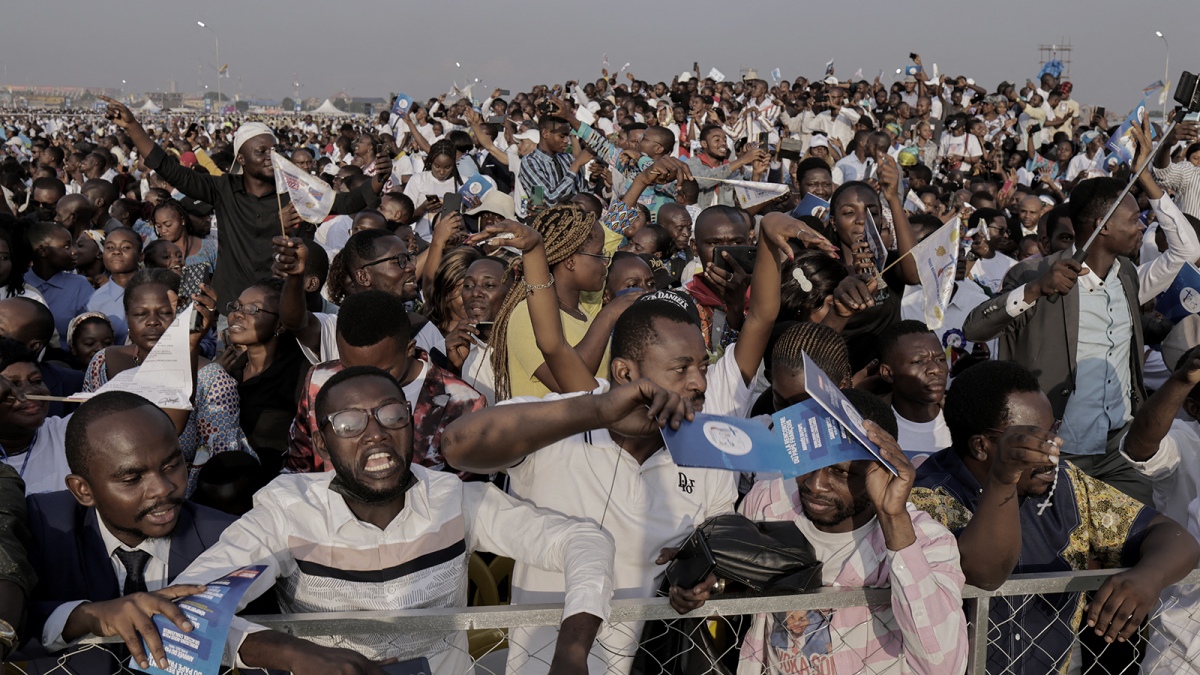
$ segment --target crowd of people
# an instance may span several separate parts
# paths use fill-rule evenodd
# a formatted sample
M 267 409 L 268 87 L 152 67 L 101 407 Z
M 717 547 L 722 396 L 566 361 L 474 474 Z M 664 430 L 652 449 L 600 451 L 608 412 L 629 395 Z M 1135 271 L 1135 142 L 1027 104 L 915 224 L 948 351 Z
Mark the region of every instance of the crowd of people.
M 664 582 L 664 569 L 699 524 L 722 513 L 795 524 L 816 553 L 822 586 L 889 588 L 890 604 L 747 616 L 718 673 L 964 673 L 969 653 L 963 585 L 994 589 L 1015 574 L 1120 568 L 1095 593 L 1061 592 L 991 605 L 987 672 L 1191 672 L 1200 600 L 1172 588 L 1200 559 L 1200 317 L 1166 320 L 1154 303 L 1200 255 L 1200 151 L 1196 122 L 1182 121 L 1166 136 L 1147 119 L 1128 127 L 1132 159 L 1105 151 L 1116 129 L 1103 114 L 1086 115 L 1054 68 L 990 90 L 967 77 L 928 74 L 916 54 L 903 80 L 724 78 L 695 69 L 665 82 L 618 73 L 474 101 L 440 96 L 370 118 L 160 113 L 141 118 L 111 98 L 104 112 L 0 111 L 7 138 L 0 153 L 0 650 L 35 671 L 112 672 L 113 656 L 77 645 L 85 635 L 119 636 L 139 666 L 166 658 L 151 615 L 194 629 L 172 602 L 245 565 L 267 566 L 240 604 L 245 614 L 467 607 L 471 553 L 512 558 L 511 603 L 564 605 L 562 624 L 509 632 L 508 673 L 644 672 L 642 622 L 610 622 L 610 600 L 666 596 L 681 614 L 699 609 L 726 585 L 715 573 L 689 588 Z M 844 461 L 795 478 L 679 466 L 660 435 L 703 414 L 762 418 L 806 400 L 805 357 L 843 389 L 893 473 L 877 461 Z M 307 673 L 380 673 L 388 659 L 428 658 L 435 673 L 471 673 L 466 634 L 433 632 L 303 639 L 236 618 L 226 645 L 226 665 Z M 160 408 L 114 379 L 140 367 L 185 307 L 195 308 L 189 338 L 192 391 L 188 409 Z M 913 247 L 952 222 L 962 243 L 950 300 L 933 326 Z M 277 183 L 275 152 L 336 193 L 322 221 L 308 222 Z M 458 207 L 460 190 L 477 175 L 490 186 L 478 202 Z M 761 199 L 740 180 L 780 187 Z

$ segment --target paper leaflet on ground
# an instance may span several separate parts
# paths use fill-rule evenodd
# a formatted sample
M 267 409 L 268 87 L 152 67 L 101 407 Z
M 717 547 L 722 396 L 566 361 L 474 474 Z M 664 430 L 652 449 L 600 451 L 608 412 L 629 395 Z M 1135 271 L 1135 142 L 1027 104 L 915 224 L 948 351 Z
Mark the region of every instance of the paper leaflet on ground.
M 67 401 L 83 401 L 108 391 L 123 391 L 140 395 L 159 407 L 180 410 L 191 410 L 192 382 L 189 331 L 195 309 L 190 305 L 180 312 L 149 353 L 139 367 L 123 371 L 115 376 L 94 392 L 83 392 L 70 396 Z
M 307 222 L 319 225 L 330 214 L 337 193 L 331 186 L 301 169 L 273 149 L 271 155 L 276 184 L 276 191 L 281 194 L 286 191 L 301 218 Z
M 959 249 L 960 220 L 955 217 L 912 248 L 911 254 L 917 266 L 923 297 L 925 322 L 930 330 L 935 330 L 943 326 L 945 311 L 953 294 L 954 285 Z
M 241 599 L 254 580 L 266 570 L 266 565 L 244 567 L 206 585 L 205 592 L 182 599 L 177 604 L 195 628 L 190 632 L 184 633 L 172 622 L 161 615 L 154 615 L 153 621 L 159 633 L 170 667 L 163 669 L 153 666 L 143 669 L 131 660 L 128 668 L 157 675 L 218 675 L 222 670 L 221 663 L 231 622 Z
M 1194 314 L 1200 314 L 1200 270 L 1192 262 L 1186 262 L 1169 288 L 1158 296 L 1155 307 L 1167 319 L 1173 323 L 1177 323 L 1188 316 Z
M 807 393 L 823 408 L 843 425 L 849 433 L 872 453 L 876 459 L 893 473 L 897 474 L 895 467 L 880 456 L 878 446 L 869 440 L 864 429 L 862 416 L 829 377 L 817 365 L 807 354 L 803 353 L 805 386 Z
M 774 183 L 696 177 L 697 181 L 707 181 L 727 184 L 733 188 L 739 204 L 743 208 L 749 208 L 775 199 L 787 193 L 789 189 L 786 185 Z
M 825 221 L 828 215 L 829 207 L 829 202 L 811 193 L 807 193 L 792 212 L 791 216 L 798 219 L 802 216 L 809 216 L 814 217 L 823 222 Z
M 770 428 L 760 420 L 700 414 L 696 414 L 694 421 L 683 423 L 677 432 L 666 427 L 662 433 L 673 459 L 678 466 L 720 469 L 753 473 L 778 473 L 786 479 L 807 474 L 829 465 L 851 460 L 873 460 L 874 456 L 846 432 L 835 418 L 827 413 L 812 399 L 792 406 L 773 415 L 774 427 Z

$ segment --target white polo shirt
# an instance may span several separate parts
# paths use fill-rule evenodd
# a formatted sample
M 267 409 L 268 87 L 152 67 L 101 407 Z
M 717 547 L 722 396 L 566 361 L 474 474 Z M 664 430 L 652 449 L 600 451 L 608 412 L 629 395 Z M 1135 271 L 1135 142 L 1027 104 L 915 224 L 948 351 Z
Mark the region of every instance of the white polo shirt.
M 666 566 L 654 563 L 663 548 L 679 546 L 696 527 L 711 516 L 734 512 L 737 474 L 729 471 L 678 467 L 664 447 L 640 465 L 614 442 L 605 429 L 570 437 L 533 453 L 508 470 L 511 493 L 538 506 L 596 523 L 613 536 L 617 548 L 614 570 L 614 599 L 655 597 Z M 751 403 L 751 395 L 734 358 L 736 343 L 708 370 L 705 413 L 744 417 Z M 589 672 L 628 673 L 642 629 L 642 622 L 603 625 L 589 656 Z M 558 634 L 556 627 L 514 628 L 510 634 L 508 672 L 547 673 Z M 512 604 L 561 603 L 564 597 L 563 577 L 518 562 L 513 573 Z M 563 395 L 552 394 L 544 398 L 515 398 L 500 405 L 567 398 L 583 393 Z M 610 386 L 601 379 L 595 393 L 604 393 Z

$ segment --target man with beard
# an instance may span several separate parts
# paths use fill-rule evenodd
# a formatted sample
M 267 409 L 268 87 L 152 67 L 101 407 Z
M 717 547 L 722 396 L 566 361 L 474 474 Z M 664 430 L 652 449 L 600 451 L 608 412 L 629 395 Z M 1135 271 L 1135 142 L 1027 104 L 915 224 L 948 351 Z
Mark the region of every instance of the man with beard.
M 867 672 L 893 674 L 916 672 L 961 673 L 965 667 L 968 650 L 966 620 L 961 611 L 963 576 L 954 536 L 932 518 L 907 503 L 917 473 L 895 441 L 896 422 L 887 404 L 873 395 L 853 388 L 842 390 L 864 419 L 868 437 L 879 446 L 880 452 L 899 472 L 895 476 L 877 461 L 840 462 L 793 479 L 776 478 L 755 484 L 739 511 L 751 520 L 794 522 L 814 548 L 816 559 L 821 560 L 823 586 L 888 588 L 892 601 L 868 609 L 799 612 L 755 615 L 742 647 L 740 673 L 818 673 Z
M 699 203 L 704 206 L 716 204 L 727 206 L 735 206 L 733 187 L 726 184 L 703 180 L 704 178 L 719 179 L 750 180 L 752 176 L 746 168 L 757 161 L 766 160 L 766 151 L 759 149 L 756 143 L 747 144 L 741 155 L 732 160 L 728 159 L 731 153 L 726 133 L 720 125 L 710 125 L 703 128 L 700 133 L 700 151 L 687 160 L 687 164 L 700 185 Z
M 38 573 L 38 583 L 29 601 L 22 657 L 33 657 L 30 672 L 48 672 L 56 669 L 60 657 L 36 658 L 70 649 L 76 640 L 87 635 L 122 636 L 135 659 L 145 667 L 142 637 L 157 660 L 165 657 L 155 629 L 149 623 L 149 614 L 162 614 L 183 628 L 184 617 L 170 601 L 202 590 L 196 587 L 166 586 L 207 548 L 213 545 L 235 517 L 183 500 L 188 474 L 174 424 L 163 411 L 136 394 L 116 391 L 100 394 L 81 405 L 66 426 L 67 491 L 29 495 L 30 559 Z M 119 669 L 113 657 L 101 649 L 67 658 L 67 667 L 74 672 L 111 672 Z M 8 380 L 0 378 L 0 398 L 21 402 L 24 397 Z
M 281 476 L 256 495 L 254 508 L 226 530 L 219 543 L 200 556 L 180 577 L 180 582 L 206 583 L 247 565 L 266 564 L 267 570 L 252 585 L 240 606 L 275 586 L 283 610 L 290 612 L 369 611 L 466 607 L 468 595 L 468 560 L 473 550 L 486 550 L 559 575 L 567 590 L 558 646 L 544 655 L 555 673 L 584 673 L 588 651 L 602 622 L 607 619 L 612 589 L 613 540 L 593 524 L 534 507 L 508 496 L 489 483 L 472 483 L 413 464 L 412 412 L 401 386 L 385 371 L 364 365 L 337 372 L 322 388 L 314 405 L 321 428 L 313 439 L 320 455 L 334 466 L 333 472 Z M 235 619 L 227 643 L 227 662 L 240 667 L 262 667 L 304 674 L 348 673 L 382 675 L 380 659 L 428 657 L 433 673 L 463 673 L 471 669 L 466 632 L 433 631 L 302 639 Z M 610 414 L 622 419 L 643 410 L 636 392 L 624 391 L 611 396 Z
M 1131 567 L 1108 578 L 1092 598 L 1083 620 L 1107 643 L 1129 641 L 1158 602 L 1162 590 L 1187 575 L 1200 557 L 1200 545 L 1180 525 L 1061 460 L 1070 443 L 1059 437 L 1053 408 L 1035 375 L 1014 362 L 990 361 L 976 365 L 957 377 L 946 397 L 944 415 L 952 437 L 953 446 L 934 455 L 921 465 L 910 500 L 956 534 L 966 583 L 993 590 L 1013 574 L 1091 569 L 1094 562 L 1107 569 Z M 1075 624 L 1062 620 L 1080 610 L 1082 599 L 1078 593 L 1061 593 L 992 603 L 988 659 L 988 672 L 1058 672 L 1066 666 L 1075 637 Z
M 917 465 L 934 452 L 950 446 L 950 435 L 942 414 L 942 406 L 949 370 L 946 352 L 936 334 L 920 321 L 905 320 L 889 326 L 881 335 L 879 340 L 880 360 L 879 372 L 882 379 L 890 384 L 892 389 L 891 402 L 898 426 L 897 442 L 906 455 Z
M 1000 293 L 971 312 L 963 326 L 965 339 L 977 342 L 999 337 L 999 359 L 1016 361 L 1036 374 L 1057 418 L 1063 420 L 1062 433 L 1075 465 L 1090 476 L 1103 480 L 1144 503 L 1152 503 L 1149 481 L 1130 466 L 1118 450 L 1123 433 L 1147 395 L 1143 383 L 1143 341 L 1139 307 L 1165 289 L 1164 280 L 1174 278 L 1181 252 L 1194 246 L 1195 240 L 1179 236 L 1185 228 L 1174 228 L 1172 249 L 1139 271 L 1130 258 L 1140 247 L 1144 228 L 1134 196 L 1126 195 L 1088 250 L 1083 266 L 1072 258 L 1075 247 L 1043 258 L 1024 260 L 1007 273 Z M 1110 177 L 1082 181 L 1072 193 L 1070 216 L 1077 242 L 1087 242 L 1124 187 L 1124 183 Z M 1149 196 L 1166 203 L 1152 177 L 1141 175 Z

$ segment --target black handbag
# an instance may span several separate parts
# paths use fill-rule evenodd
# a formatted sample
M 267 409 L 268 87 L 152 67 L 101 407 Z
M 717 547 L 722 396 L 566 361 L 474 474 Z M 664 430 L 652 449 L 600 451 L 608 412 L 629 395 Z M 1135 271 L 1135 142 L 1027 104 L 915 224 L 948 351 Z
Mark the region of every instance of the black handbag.
M 714 572 L 717 577 L 744 585 L 755 593 L 776 592 L 799 593 L 813 590 L 821 585 L 822 563 L 817 560 L 814 549 L 792 521 L 756 522 L 734 512 L 709 518 L 696 529 L 703 535 L 716 563 Z M 738 656 L 736 647 L 748 626 L 748 617 L 733 616 L 720 618 L 724 645 L 718 646 L 707 626 L 708 619 L 694 618 L 648 621 L 644 627 L 640 644 L 631 673 L 635 675 L 692 675 L 709 674 L 728 675 L 735 670 Z M 659 592 L 663 597 L 669 593 L 665 577 Z

